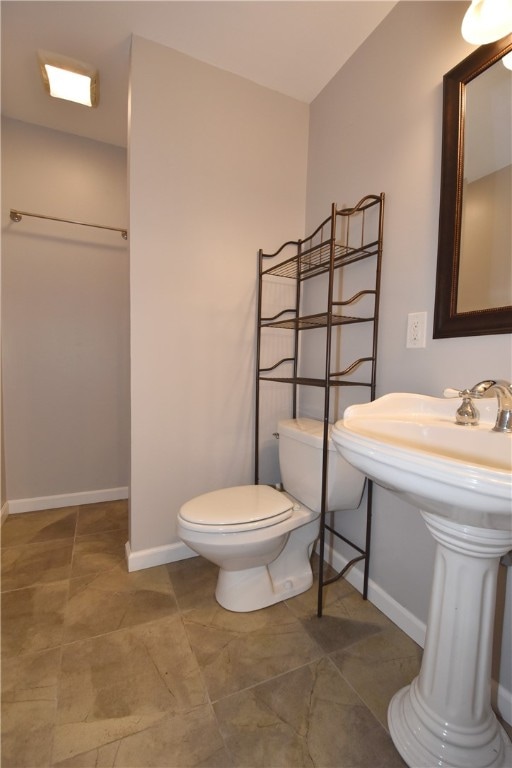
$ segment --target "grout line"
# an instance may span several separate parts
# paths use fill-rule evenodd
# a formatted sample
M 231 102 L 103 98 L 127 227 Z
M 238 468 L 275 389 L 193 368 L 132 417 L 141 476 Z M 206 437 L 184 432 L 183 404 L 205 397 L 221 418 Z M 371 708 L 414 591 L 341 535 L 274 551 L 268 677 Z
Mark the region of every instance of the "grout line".
M 369 711 L 374 719 L 389 736 L 389 729 L 383 724 L 370 705 L 365 699 L 361 692 L 359 691 L 357 687 L 348 680 L 337 665 L 330 659 L 332 665 L 335 669 L 338 674 L 341 678 L 346 684 L 354 693 L 361 702 L 364 707 Z
M 309 661 L 279 673 L 273 676 L 252 684 L 233 692 L 212 700 L 213 704 L 219 703 L 238 695 L 252 690 L 268 683 L 275 681 L 299 670 L 321 662 L 324 659 L 328 659 L 328 655 L 324 651 L 321 655 Z

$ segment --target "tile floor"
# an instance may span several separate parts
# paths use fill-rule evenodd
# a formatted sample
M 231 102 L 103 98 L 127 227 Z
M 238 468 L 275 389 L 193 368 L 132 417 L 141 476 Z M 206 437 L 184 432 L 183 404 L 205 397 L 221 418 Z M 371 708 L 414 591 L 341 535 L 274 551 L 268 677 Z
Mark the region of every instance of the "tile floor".
M 216 568 L 199 557 L 129 574 L 123 557 L 128 525 L 126 502 L 113 502 L 9 516 L 2 529 L 2 665 L 3 669 L 2 768 L 110 768 L 184 768 L 190 766 L 220 768 L 403 768 L 386 728 L 386 708 L 391 695 L 415 676 L 420 663 L 420 649 L 343 579 L 327 588 L 323 619 L 317 619 L 315 589 L 283 603 L 247 615 L 227 612 L 214 599 Z

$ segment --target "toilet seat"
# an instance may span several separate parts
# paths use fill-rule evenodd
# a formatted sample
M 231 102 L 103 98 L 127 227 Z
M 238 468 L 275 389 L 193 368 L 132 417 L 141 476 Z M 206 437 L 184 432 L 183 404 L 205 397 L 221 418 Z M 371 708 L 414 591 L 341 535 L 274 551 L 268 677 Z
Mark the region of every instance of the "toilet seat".
M 294 510 L 294 504 L 287 495 L 265 485 L 249 485 L 222 489 L 203 494 L 185 503 L 179 513 L 179 519 L 184 528 L 195 531 L 226 533 L 234 533 L 273 526 L 291 517 Z

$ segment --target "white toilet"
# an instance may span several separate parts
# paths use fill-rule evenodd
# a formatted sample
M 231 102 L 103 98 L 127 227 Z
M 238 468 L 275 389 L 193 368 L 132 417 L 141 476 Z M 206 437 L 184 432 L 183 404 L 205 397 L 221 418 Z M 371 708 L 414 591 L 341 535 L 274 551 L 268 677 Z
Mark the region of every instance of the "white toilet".
M 313 581 L 310 559 L 312 548 L 319 532 L 321 501 L 323 423 L 312 419 L 302 418 L 278 421 L 279 460 L 284 493 L 265 485 L 247 485 L 218 490 L 199 496 L 183 504 L 178 516 L 178 535 L 188 547 L 220 567 L 215 596 L 220 605 L 232 611 L 243 612 L 257 610 L 294 596 L 308 589 Z M 365 477 L 344 460 L 329 439 L 328 482 L 328 510 L 354 509 L 360 504 Z

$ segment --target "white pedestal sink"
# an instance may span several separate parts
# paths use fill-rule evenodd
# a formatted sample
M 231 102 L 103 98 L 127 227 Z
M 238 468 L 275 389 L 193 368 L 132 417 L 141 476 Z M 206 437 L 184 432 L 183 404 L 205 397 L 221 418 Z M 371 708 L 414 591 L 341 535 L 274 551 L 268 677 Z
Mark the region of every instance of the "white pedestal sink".
M 417 395 L 392 394 L 368 404 L 347 408 L 343 420 L 333 427 L 332 437 L 341 455 L 370 478 L 419 508 L 427 526 L 437 543 L 433 584 L 422 668 L 416 680 L 393 696 L 388 712 L 389 729 L 396 748 L 410 768 L 479 768 L 512 766 L 512 746 L 491 708 L 491 660 L 497 574 L 500 557 L 512 548 L 512 435 L 491 431 L 496 417 L 496 401 L 478 402 L 482 421 L 474 428 L 454 424 L 454 401 Z

